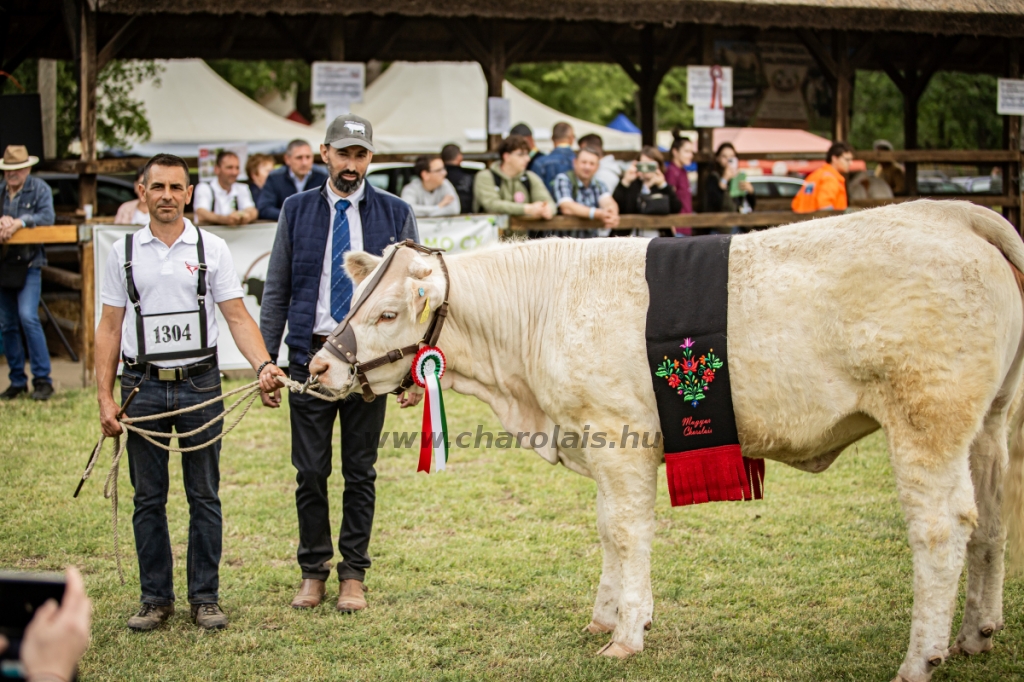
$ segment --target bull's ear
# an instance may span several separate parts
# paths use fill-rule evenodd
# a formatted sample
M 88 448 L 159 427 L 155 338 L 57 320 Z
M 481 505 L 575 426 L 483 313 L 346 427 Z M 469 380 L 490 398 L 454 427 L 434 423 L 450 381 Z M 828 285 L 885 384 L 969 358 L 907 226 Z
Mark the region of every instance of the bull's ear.
M 344 266 L 348 275 L 357 286 L 368 276 L 383 259 L 362 251 L 351 251 L 345 254 Z

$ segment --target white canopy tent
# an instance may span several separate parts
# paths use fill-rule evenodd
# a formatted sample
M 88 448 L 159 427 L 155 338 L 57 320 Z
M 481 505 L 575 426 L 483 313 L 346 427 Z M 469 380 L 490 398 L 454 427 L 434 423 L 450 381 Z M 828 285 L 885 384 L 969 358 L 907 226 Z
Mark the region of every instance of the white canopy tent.
M 158 85 L 153 81 L 144 82 L 134 89 L 133 97 L 143 102 L 152 133 L 149 141 L 135 145 L 129 152 L 147 157 L 157 153 L 171 153 L 183 156 L 196 156 L 198 145 L 214 145 L 247 144 L 249 153 L 283 151 L 289 141 L 296 138 L 306 139 L 316 146 L 321 139 L 322 129 L 303 125 L 274 114 L 233 87 L 200 59 L 161 60 L 157 62 L 163 69 Z
M 474 62 L 395 62 L 365 90 L 364 102 L 352 105 L 352 112 L 368 119 L 374 125 L 374 143 L 379 153 L 439 152 L 444 144 L 455 143 L 464 151 L 481 152 L 486 150 L 486 82 L 480 65 Z M 591 133 L 601 135 L 606 150 L 640 150 L 641 135 L 626 133 L 568 116 L 533 99 L 506 81 L 503 87 L 503 96 L 511 100 L 511 121 L 513 125 L 523 122 L 530 126 L 540 149 L 550 150 L 551 129 L 557 122 L 566 121 L 572 125 L 577 137 Z

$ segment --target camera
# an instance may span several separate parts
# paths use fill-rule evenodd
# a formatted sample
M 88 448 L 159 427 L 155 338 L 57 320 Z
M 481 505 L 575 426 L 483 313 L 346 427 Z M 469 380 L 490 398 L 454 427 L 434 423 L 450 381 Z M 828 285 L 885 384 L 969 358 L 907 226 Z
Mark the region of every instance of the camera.
M 638 173 L 652 173 L 656 171 L 658 167 L 657 163 L 653 162 L 638 162 L 636 168 Z

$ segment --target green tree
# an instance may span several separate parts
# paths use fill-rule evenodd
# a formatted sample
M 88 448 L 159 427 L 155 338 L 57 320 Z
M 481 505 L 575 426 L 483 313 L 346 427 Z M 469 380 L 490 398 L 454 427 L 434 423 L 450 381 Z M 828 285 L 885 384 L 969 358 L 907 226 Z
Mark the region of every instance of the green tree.
M 154 80 L 159 84 L 159 76 L 164 68 L 151 61 L 113 60 L 97 76 L 97 142 L 107 149 L 124 149 L 150 138 L 151 131 L 143 103 L 131 96 L 135 86 L 145 81 Z M 67 156 L 70 143 L 79 138 L 79 91 L 73 62 L 57 61 L 57 139 L 58 157 Z M 22 63 L 13 74 L 26 93 L 38 93 L 38 61 L 32 58 Z M 2 94 L 22 92 L 9 78 L 5 83 Z
M 233 86 L 251 98 L 256 100 L 273 91 L 288 93 L 294 85 L 300 90 L 308 90 L 311 82 L 311 67 L 305 62 L 300 60 L 256 61 L 228 60 L 208 60 L 208 64 L 212 69 Z
M 1001 146 L 1002 118 L 996 114 L 996 78 L 991 75 L 939 72 L 933 76 L 919 103 L 918 122 L 918 146 L 927 149 L 993 149 Z M 904 148 L 903 119 L 903 96 L 889 77 L 883 72 L 858 71 L 856 76 L 851 135 L 851 142 L 856 148 L 870 149 L 875 139 L 887 139 L 898 149 Z

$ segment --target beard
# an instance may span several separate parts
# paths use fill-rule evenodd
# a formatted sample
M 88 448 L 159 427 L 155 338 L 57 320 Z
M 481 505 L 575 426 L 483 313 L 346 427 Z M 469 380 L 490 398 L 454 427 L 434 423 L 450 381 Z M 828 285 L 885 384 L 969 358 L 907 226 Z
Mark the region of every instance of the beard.
M 332 183 L 335 189 L 342 193 L 347 195 L 353 193 L 359 188 L 364 176 L 353 170 L 348 169 L 338 173 L 332 178 Z M 350 172 L 356 175 L 356 179 L 352 180 L 346 179 L 342 177 L 342 172 Z

